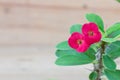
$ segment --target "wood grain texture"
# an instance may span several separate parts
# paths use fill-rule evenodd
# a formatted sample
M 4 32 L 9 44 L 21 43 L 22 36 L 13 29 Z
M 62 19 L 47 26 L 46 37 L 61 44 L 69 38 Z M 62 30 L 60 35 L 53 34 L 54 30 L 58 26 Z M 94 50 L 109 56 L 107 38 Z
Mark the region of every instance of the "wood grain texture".
M 72 24 L 79 23 L 83 24 L 83 23 L 87 22 L 85 19 L 84 15 L 87 13 L 96 13 L 100 15 L 104 20 L 105 24 L 105 28 L 108 28 L 110 24 L 111 25 L 116 22 L 120 22 L 120 10 L 120 4 L 115 1 L 116 0 L 83 0 L 0 0 L 0 80 L 88 80 L 88 75 L 90 71 L 86 69 L 92 69 L 92 65 L 79 66 L 67 67 L 60 67 L 55 65 L 54 62 L 56 58 L 54 54 L 55 52 L 55 45 L 59 42 L 68 38 L 69 34 L 69 28 Z M 118 58 L 117 63 L 119 63 L 119 59 Z

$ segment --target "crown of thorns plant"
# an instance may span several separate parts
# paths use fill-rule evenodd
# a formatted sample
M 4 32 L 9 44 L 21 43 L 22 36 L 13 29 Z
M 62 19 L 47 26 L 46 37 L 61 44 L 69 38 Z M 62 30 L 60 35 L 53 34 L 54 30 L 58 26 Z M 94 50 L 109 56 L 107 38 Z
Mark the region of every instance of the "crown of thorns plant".
M 103 76 L 106 76 L 106 80 L 120 80 L 120 70 L 116 68 L 116 64 L 114 60 L 120 57 L 120 39 L 119 41 L 120 33 L 120 24 L 119 22 L 114 24 L 111 26 L 106 30 L 104 30 L 104 25 L 103 21 L 101 17 L 95 14 L 91 13 L 90 14 L 86 14 L 86 18 L 89 22 L 86 23 L 82 25 L 80 24 L 75 24 L 70 27 L 70 36 L 66 39 L 68 40 L 59 43 L 56 47 L 57 49 L 55 53 L 57 57 L 57 59 L 55 62 L 55 64 L 62 66 L 71 66 L 89 64 L 93 64 L 94 69 L 92 71 L 89 76 L 89 80 L 103 80 Z

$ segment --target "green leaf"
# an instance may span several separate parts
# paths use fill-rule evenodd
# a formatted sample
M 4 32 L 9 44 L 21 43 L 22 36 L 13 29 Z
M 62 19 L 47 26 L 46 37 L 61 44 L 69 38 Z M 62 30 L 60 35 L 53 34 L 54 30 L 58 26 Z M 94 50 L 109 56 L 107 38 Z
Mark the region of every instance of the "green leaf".
M 115 0 L 118 1 L 120 4 L 120 0 Z
M 92 72 L 89 76 L 89 80 L 95 80 L 97 77 L 97 73 L 96 72 Z
M 90 48 L 84 53 L 79 53 L 72 49 L 68 49 L 64 50 L 62 48 L 62 51 L 60 47 L 56 52 L 56 56 L 59 57 L 56 61 L 55 63 L 58 65 L 66 65 L 64 66 L 68 65 L 66 66 L 72 65 L 76 65 L 87 64 L 93 62 L 95 59 L 95 53 L 94 49 Z
M 56 52 L 56 56 L 57 54 L 58 58 L 55 63 L 58 65 L 62 65 L 66 66 L 73 65 L 79 65 L 91 63 L 95 60 L 95 51 L 91 48 L 90 48 L 84 53 L 79 53 L 74 50 L 57 50 Z
M 115 41 L 117 42 L 114 42 L 110 44 L 106 47 L 105 52 L 107 55 L 113 59 L 115 59 L 119 57 L 120 57 L 120 41 Z
M 112 70 L 115 70 L 116 68 L 116 64 L 113 60 L 113 58 L 112 60 L 109 56 L 105 55 L 103 57 L 103 61 L 105 68 Z
M 115 37 L 119 38 L 120 36 L 120 30 L 117 30 L 108 35 L 108 37 L 113 38 L 117 38 Z M 118 24 L 120 24 L 120 22 L 116 22 L 118 23 L 115 23 L 115 25 Z
M 68 45 L 68 41 L 64 41 L 60 43 L 55 47 L 59 50 L 68 50 L 73 49 Z
M 118 23 L 114 23 L 116 24 L 120 24 L 120 22 L 116 22 Z
M 72 25 L 72 28 L 71 26 L 70 30 L 71 35 L 73 32 L 80 32 L 81 34 L 81 30 L 82 26 L 81 24 L 74 24 L 76 25 Z
M 57 57 L 61 57 L 67 55 L 78 55 L 82 53 L 77 52 L 74 50 L 57 50 L 55 53 Z
M 77 65 L 81 65 L 91 63 L 94 61 L 87 56 L 83 54 L 80 55 L 79 56 L 77 55 L 78 56 L 74 55 L 69 55 L 63 56 L 57 59 L 55 63 L 58 65 L 67 66 Z
M 105 74 L 109 80 L 120 80 L 120 70 L 110 70 L 106 69 L 104 70 Z
M 102 38 L 102 41 L 109 43 L 111 43 L 117 41 L 117 39 L 115 38 Z
M 89 13 L 91 14 L 86 14 L 86 17 L 88 21 L 93 22 L 97 24 L 101 32 L 104 33 L 104 25 L 103 21 L 100 16 L 96 15 L 97 14 Z
M 116 38 L 116 39 L 120 37 L 120 30 L 116 30 L 118 31 L 113 32 L 109 35 L 107 36 L 110 38 Z
M 113 25 L 106 30 L 105 35 L 107 37 L 111 37 L 113 35 L 115 36 L 111 38 L 114 38 L 119 35 L 120 31 L 119 33 L 120 29 L 120 23 L 117 23 Z
M 95 51 L 93 48 L 89 48 L 86 52 L 82 53 L 83 54 L 87 56 L 93 60 L 95 60 L 95 56 L 96 52 Z
M 91 48 L 93 48 L 93 49 L 96 53 L 98 50 L 97 46 L 94 44 L 93 45 L 92 43 Z
M 80 53 L 74 50 L 58 50 L 56 51 L 56 55 L 57 57 L 61 57 L 67 55 L 75 55 L 78 56 L 76 55 L 81 56 L 86 55 L 87 56 L 93 60 L 95 59 L 95 53 L 94 49 L 90 48 L 84 53 Z

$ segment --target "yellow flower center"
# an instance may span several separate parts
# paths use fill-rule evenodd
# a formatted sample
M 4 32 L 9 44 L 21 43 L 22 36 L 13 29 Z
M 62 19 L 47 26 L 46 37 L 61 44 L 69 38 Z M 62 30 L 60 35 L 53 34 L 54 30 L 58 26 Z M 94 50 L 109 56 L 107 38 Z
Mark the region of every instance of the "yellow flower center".
M 82 40 L 78 39 L 80 40 L 77 40 L 77 42 L 80 46 L 82 44 Z
M 94 34 L 94 32 L 93 31 L 89 31 L 88 34 L 89 36 L 93 36 Z

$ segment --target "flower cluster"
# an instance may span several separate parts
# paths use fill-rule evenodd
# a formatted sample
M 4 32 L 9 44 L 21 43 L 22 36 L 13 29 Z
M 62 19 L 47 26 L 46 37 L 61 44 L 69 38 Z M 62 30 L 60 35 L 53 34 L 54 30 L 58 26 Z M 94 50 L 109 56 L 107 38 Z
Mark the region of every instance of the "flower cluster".
M 82 34 L 78 32 L 73 32 L 71 36 L 69 37 L 68 42 L 69 46 L 79 52 L 85 52 L 90 46 L 90 45 L 100 41 L 102 36 L 99 30 L 97 25 L 95 23 L 91 22 L 89 23 L 87 23 L 82 26 Z

